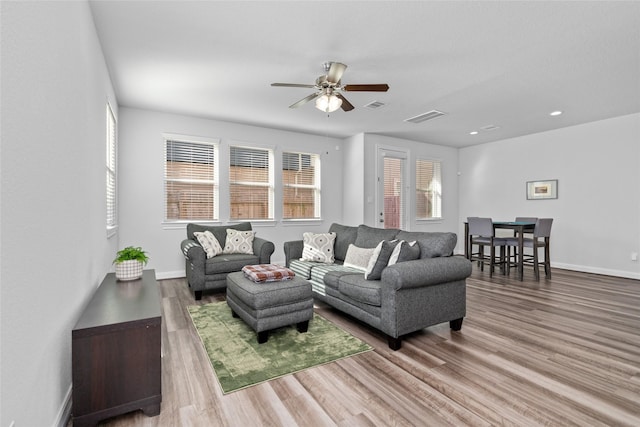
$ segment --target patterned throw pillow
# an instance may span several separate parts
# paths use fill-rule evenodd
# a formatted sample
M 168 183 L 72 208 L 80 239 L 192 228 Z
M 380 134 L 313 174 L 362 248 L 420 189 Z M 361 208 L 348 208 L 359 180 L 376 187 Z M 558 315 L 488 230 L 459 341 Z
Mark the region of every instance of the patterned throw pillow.
M 367 270 L 368 263 L 374 252 L 375 248 L 362 248 L 358 247 L 353 244 L 349 244 L 343 266 L 350 267 L 358 269 L 363 271 L 363 272 Z
M 208 259 L 216 256 L 224 252 L 218 241 L 215 237 L 210 231 L 207 230 L 203 232 L 193 232 L 198 241 L 205 251 Z
M 253 254 L 253 242 L 255 234 L 255 231 L 243 231 L 232 229 L 226 229 L 227 235 L 225 246 L 222 254 Z
M 371 258 L 369 261 L 365 274 L 365 280 L 380 280 L 382 272 L 385 269 L 394 250 L 399 245 L 401 241 L 397 240 L 388 241 L 384 240 L 377 245 Z
M 334 260 L 334 242 L 336 237 L 336 233 L 315 233 L 305 232 L 303 235 L 303 251 L 301 260 L 333 264 Z

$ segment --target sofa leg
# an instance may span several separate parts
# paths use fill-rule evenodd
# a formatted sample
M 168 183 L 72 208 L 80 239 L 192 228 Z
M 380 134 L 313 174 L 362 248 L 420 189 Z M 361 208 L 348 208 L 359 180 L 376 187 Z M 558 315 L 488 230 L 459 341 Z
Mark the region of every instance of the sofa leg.
M 455 331 L 457 331 L 461 330 L 463 319 L 464 318 L 460 318 L 458 319 L 457 319 L 450 321 L 450 328 Z
M 297 329 L 299 333 L 306 333 L 308 330 L 309 322 L 308 320 L 306 321 L 297 323 Z
M 202 292 L 201 290 L 199 291 L 194 291 L 194 296 L 195 300 L 201 300 L 202 296 Z
M 400 337 L 396 338 L 389 336 L 388 337 L 388 345 L 390 349 L 395 351 L 400 349 L 401 347 L 401 339 Z
M 232 317 L 235 318 L 239 318 L 239 315 L 233 310 L 231 310 Z
M 262 344 L 267 342 L 268 340 L 268 331 L 262 331 L 257 333 L 257 340 L 259 344 Z

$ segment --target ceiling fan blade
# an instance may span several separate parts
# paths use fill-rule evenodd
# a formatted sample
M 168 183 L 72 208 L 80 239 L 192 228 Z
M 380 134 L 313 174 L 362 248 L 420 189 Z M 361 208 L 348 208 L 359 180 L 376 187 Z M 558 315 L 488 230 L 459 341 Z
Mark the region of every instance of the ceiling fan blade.
M 342 95 L 338 93 L 335 95 L 342 100 L 342 102 L 341 106 L 342 110 L 346 112 L 354 109 L 354 106 Z
M 387 84 L 352 84 L 348 85 L 342 86 L 342 90 L 347 91 L 367 91 L 380 92 L 384 92 L 388 91 L 389 87 Z
M 321 94 L 318 93 L 314 93 L 308 96 L 289 106 L 289 108 L 297 108 L 303 105 L 316 98 Z
M 338 62 L 332 62 L 327 75 L 327 81 L 330 83 L 338 83 L 347 67 L 346 65 Z
M 307 84 L 284 83 L 283 83 L 272 83 L 271 86 L 276 87 L 289 87 L 308 88 L 315 88 L 315 85 Z

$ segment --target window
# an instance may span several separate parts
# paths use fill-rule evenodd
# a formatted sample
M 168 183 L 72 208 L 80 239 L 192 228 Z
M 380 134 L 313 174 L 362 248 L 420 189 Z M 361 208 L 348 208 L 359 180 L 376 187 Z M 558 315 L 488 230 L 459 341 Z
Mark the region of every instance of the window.
M 117 202 L 116 167 L 117 155 L 116 157 L 117 137 L 117 127 L 115 117 L 109 104 L 107 102 L 106 109 L 106 222 L 107 232 L 111 235 L 114 233 L 117 226 Z
M 283 152 L 282 163 L 283 201 L 283 219 L 315 219 L 320 218 L 320 159 L 318 155 L 301 153 Z
M 191 138 L 187 137 L 175 137 L 165 136 L 165 221 L 207 220 L 218 220 L 218 215 L 218 141 Z
M 274 193 L 273 150 L 235 146 L 230 146 L 230 155 L 229 181 L 230 189 L 230 218 L 235 220 L 262 219 L 274 219 L 273 199 Z
M 420 159 L 416 161 L 416 219 L 438 219 L 442 218 L 442 192 L 441 169 L 441 162 L 436 160 L 424 160 Z

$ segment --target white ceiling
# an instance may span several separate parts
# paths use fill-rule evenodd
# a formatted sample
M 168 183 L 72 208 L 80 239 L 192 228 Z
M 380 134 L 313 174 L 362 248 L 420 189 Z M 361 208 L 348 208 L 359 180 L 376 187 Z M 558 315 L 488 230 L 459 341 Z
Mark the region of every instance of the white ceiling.
M 93 1 L 89 2 L 120 105 L 323 135 L 345 137 L 365 132 L 456 147 L 461 147 L 640 112 L 640 2 L 590 1 L 472 1 L 297 1 Z M 352 111 L 326 114 L 314 108 L 313 101 L 295 110 L 287 106 L 312 93 L 314 89 L 271 87 L 272 81 L 312 84 L 323 71 L 324 61 L 338 61 L 349 65 L 342 79 L 342 84 L 389 83 L 390 89 L 387 93 L 345 92 L 345 96 L 356 108 Z M 433 109 L 444 111 L 447 115 L 418 124 L 406 123 L 406 119 Z M 362 107 L 373 100 L 383 102 L 386 106 L 374 110 Z M 550 111 L 563 110 L 562 116 L 549 117 Z M 490 125 L 500 127 L 489 132 L 480 129 Z

